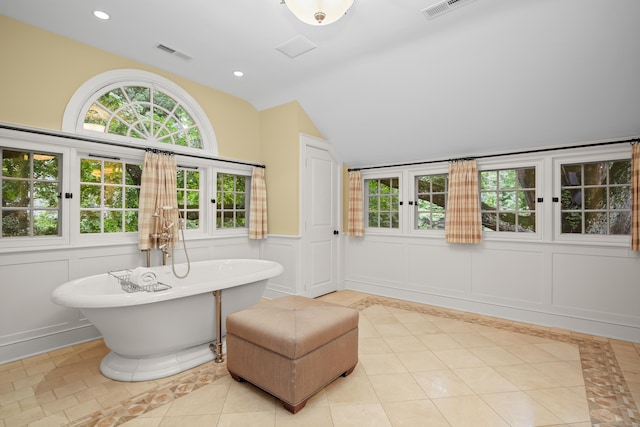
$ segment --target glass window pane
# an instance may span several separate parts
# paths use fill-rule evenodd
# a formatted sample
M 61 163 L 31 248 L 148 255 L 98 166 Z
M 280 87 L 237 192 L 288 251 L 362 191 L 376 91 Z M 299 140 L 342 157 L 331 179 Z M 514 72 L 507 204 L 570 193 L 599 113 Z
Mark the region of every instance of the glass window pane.
M 126 168 L 126 185 L 140 186 L 141 182 L 142 169 L 142 165 L 134 164 L 126 164 L 125 168 Z
M 445 228 L 445 215 L 444 211 L 439 213 L 437 212 L 432 214 L 432 221 L 431 225 L 433 229 L 444 230 Z
M 518 223 L 518 231 L 523 232 L 535 232 L 535 220 L 536 216 L 534 212 L 524 213 L 519 214 L 517 219 Z
M 241 209 L 245 209 L 245 195 L 243 194 L 236 194 L 236 209 L 243 210 Z
M 519 188 L 536 189 L 535 168 L 523 168 L 521 169 L 517 169 L 518 186 Z
M 608 226 L 607 222 L 608 216 L 605 212 L 585 212 L 585 234 L 607 234 L 608 230 Z
M 484 171 L 480 173 L 480 180 L 481 190 L 493 190 L 497 189 L 497 171 Z
M 43 207 L 54 208 L 58 206 L 59 197 L 59 187 L 58 183 L 40 182 L 36 182 L 33 184 L 34 190 L 34 199 L 33 201 L 34 207 Z
M 236 215 L 236 226 L 239 227 L 245 227 L 246 225 L 245 216 L 245 212 L 239 211 L 238 211 Z
M 177 171 L 176 180 L 176 184 L 178 189 L 184 188 L 185 186 L 185 179 L 184 181 L 185 175 L 185 171 L 182 169 L 178 169 Z
M 234 208 L 234 197 L 233 193 L 225 193 L 224 196 L 224 209 L 230 209 L 230 210 Z
M 33 178 L 41 180 L 48 180 L 50 181 L 57 180 L 59 175 L 58 164 L 58 157 L 54 155 L 48 154 L 38 153 L 34 153 L 33 158 L 34 159 L 33 164 L 34 171 L 33 172 Z
M 126 210 L 125 213 L 125 232 L 137 232 L 138 230 L 138 212 L 136 209 L 135 211 L 131 210 Z
M 482 192 L 481 195 L 481 206 L 482 210 L 496 210 L 497 208 L 497 192 Z
M 430 178 L 429 176 L 422 176 L 417 178 L 417 190 L 419 194 L 429 193 L 431 191 Z
M 104 191 L 104 206 L 108 208 L 113 208 L 115 209 L 123 207 L 122 196 L 122 187 L 118 186 L 105 186 Z
M 234 212 L 224 212 L 223 215 L 223 220 L 224 228 L 235 228 Z
M 90 183 L 96 183 L 101 182 L 101 178 L 102 172 L 101 170 L 102 162 L 98 160 L 86 159 L 81 159 L 81 165 L 80 178 L 81 182 Z
M 368 206 L 369 206 L 368 210 L 371 211 L 375 211 L 379 210 L 379 205 L 380 207 L 379 201 L 379 197 L 369 197 L 369 201 Z
M 23 178 L 28 178 L 30 175 L 30 153 L 5 149 L 2 152 L 2 174 L 4 177 Z
M 571 210 L 582 209 L 582 190 L 578 189 L 573 189 L 569 190 L 565 189 L 560 193 L 562 194 L 561 199 L 562 209 Z
M 30 194 L 29 181 L 5 180 L 2 181 L 2 207 L 30 207 L 31 199 Z
M 536 194 L 535 190 L 523 190 L 518 192 L 518 210 L 535 210 L 536 198 Z
M 607 170 L 608 170 L 606 162 L 599 162 L 597 163 L 588 163 L 584 165 L 584 181 L 585 185 L 601 185 L 606 184 L 607 180 Z
M 609 223 L 610 225 L 609 234 L 616 235 L 629 235 L 631 231 L 631 211 L 625 211 L 623 212 L 610 212 L 610 216 Z
M 500 189 L 515 189 L 517 185 L 516 172 L 515 170 L 502 170 L 498 172 L 499 174 L 499 183 Z
M 185 204 L 185 192 L 180 190 L 178 190 L 177 193 L 177 205 L 179 209 L 183 209 L 186 207 Z
M 582 233 L 582 214 L 578 212 L 563 212 L 561 216 L 562 218 L 562 233 Z
M 186 221 L 186 228 L 189 229 L 198 229 L 199 227 L 199 212 L 195 211 L 189 211 L 191 212 L 187 212 Z
M 561 186 L 580 186 L 582 183 L 582 165 L 578 164 L 579 165 L 562 165 L 561 170 L 562 179 Z
M 482 213 L 482 220 L 483 228 L 486 230 L 493 231 L 497 231 L 497 214 L 495 213 L 489 213 L 486 212 Z
M 80 208 L 92 208 L 101 207 L 102 203 L 102 187 L 97 185 L 80 185 Z
M 498 217 L 499 218 L 498 227 L 499 231 L 509 231 L 513 232 L 516 231 L 516 215 L 512 213 L 500 213 Z
M 631 209 L 631 188 L 626 186 L 619 187 L 611 187 L 609 190 L 609 201 L 611 209 Z
M 139 208 L 139 197 L 140 189 L 136 187 L 127 187 L 125 191 L 126 191 L 125 196 L 125 207 L 131 209 L 135 209 Z
M 107 211 L 105 215 L 104 222 L 104 233 L 115 233 L 123 231 L 123 226 L 122 211 Z
M 191 189 L 199 189 L 200 184 L 199 181 L 200 173 L 197 171 L 188 171 L 187 174 L 187 179 L 186 188 Z
M 80 232 L 84 234 L 87 233 L 101 233 L 101 218 L 100 211 L 90 210 L 84 210 L 80 212 Z
M 500 210 L 502 211 L 507 210 L 512 211 L 516 209 L 516 191 L 504 191 L 500 193 Z
M 241 176 L 237 176 L 236 183 L 236 191 L 239 192 L 245 192 L 245 177 Z
M 382 212 L 379 214 L 380 226 L 381 227 L 389 228 L 391 225 L 391 217 L 390 213 L 386 212 Z
M 417 205 L 419 210 L 421 211 L 425 210 L 429 210 L 431 205 L 431 196 L 428 194 L 423 194 L 418 196 Z
M 369 180 L 368 183 L 368 193 L 371 194 L 378 194 L 378 181 L 376 180 Z
M 397 212 L 393 212 L 391 215 L 391 227 L 394 228 L 399 228 L 399 213 Z
M 369 212 L 368 215 L 368 226 L 371 227 L 379 227 L 379 214 L 376 212 Z
M 21 237 L 30 235 L 30 212 L 27 210 L 9 210 L 11 211 L 4 210 L 2 213 L 2 237 Z
M 58 210 L 34 210 L 34 228 L 33 232 L 34 236 L 55 236 L 59 235 L 59 231 Z
M 380 194 L 387 194 L 391 193 L 391 180 L 389 179 L 381 179 L 380 182 Z
M 199 194 L 201 193 L 194 191 L 187 191 L 186 194 L 186 208 L 189 209 L 199 209 Z
M 595 188 L 585 188 L 585 200 L 584 209 L 605 209 L 607 205 L 606 194 L 605 187 L 597 187 Z
M 432 192 L 438 192 L 443 193 L 447 191 L 446 183 L 447 183 L 446 175 L 434 175 L 432 178 Z
M 431 224 L 431 216 L 429 213 L 420 212 L 417 216 L 417 221 L 416 228 L 419 229 L 432 229 Z
M 614 161 L 610 162 L 609 171 L 609 184 L 613 185 L 620 184 L 627 184 L 631 182 L 631 160 L 621 160 L 619 161 Z

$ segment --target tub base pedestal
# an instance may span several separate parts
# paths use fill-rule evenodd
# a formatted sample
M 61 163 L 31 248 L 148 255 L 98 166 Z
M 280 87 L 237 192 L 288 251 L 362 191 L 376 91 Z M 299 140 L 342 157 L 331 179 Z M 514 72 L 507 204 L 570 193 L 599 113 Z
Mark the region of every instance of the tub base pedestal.
M 113 352 L 108 353 L 101 362 L 100 369 L 101 373 L 112 380 L 131 382 L 152 380 L 174 375 L 215 359 L 217 355 L 209 349 L 210 342 L 196 346 L 173 353 L 153 357 L 141 358 L 126 357 Z

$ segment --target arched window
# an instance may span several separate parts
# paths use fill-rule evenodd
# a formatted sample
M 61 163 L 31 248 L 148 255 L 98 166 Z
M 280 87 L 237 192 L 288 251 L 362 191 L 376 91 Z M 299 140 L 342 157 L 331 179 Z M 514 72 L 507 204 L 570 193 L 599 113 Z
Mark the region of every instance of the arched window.
M 171 147 L 170 151 L 183 152 L 205 152 L 212 155 L 217 155 L 217 145 L 213 130 L 205 114 L 194 99 L 181 88 L 170 81 L 154 74 L 138 70 L 113 70 L 99 75 L 89 80 L 78 89 L 68 104 L 63 118 L 63 131 L 95 136 L 99 134 L 106 135 L 110 139 L 124 139 L 130 142 L 143 141 L 145 146 Z

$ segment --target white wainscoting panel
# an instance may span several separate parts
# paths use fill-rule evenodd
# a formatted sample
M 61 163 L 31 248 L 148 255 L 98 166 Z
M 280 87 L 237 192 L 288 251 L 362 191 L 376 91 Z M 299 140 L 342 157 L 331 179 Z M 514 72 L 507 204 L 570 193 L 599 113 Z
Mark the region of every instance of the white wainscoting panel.
M 625 248 L 610 246 L 593 246 L 532 242 L 486 241 L 479 245 L 449 245 L 436 239 L 401 236 L 368 235 L 363 238 L 346 237 L 343 243 L 344 257 L 343 279 L 345 288 L 385 296 L 541 325 L 608 337 L 640 342 L 640 257 Z
M 363 238 L 356 242 L 352 245 L 348 245 L 349 250 L 345 255 L 345 271 L 346 276 L 349 280 L 374 283 L 382 285 L 394 287 L 403 286 L 405 282 L 404 277 L 406 276 L 405 261 L 407 254 L 405 253 L 406 245 L 396 240 L 391 240 L 387 241 L 375 238 Z M 353 240 L 358 238 L 350 238 Z
M 553 305 L 558 308 L 569 308 L 598 313 L 608 313 L 635 318 L 636 322 L 640 323 L 640 276 L 638 272 L 640 268 L 640 260 L 636 257 L 618 257 L 578 254 L 556 253 L 553 257 Z
M 407 272 L 407 288 L 420 292 L 427 292 L 441 295 L 456 296 L 463 295 L 471 287 L 471 269 L 460 267 L 470 265 L 471 254 L 467 252 L 462 253 L 454 248 L 441 245 L 429 245 L 410 242 L 407 245 L 407 255 L 405 259 L 405 268 Z
M 472 278 L 472 294 L 507 301 L 518 301 L 541 304 L 543 300 L 543 272 L 544 268 L 543 255 L 540 251 L 500 250 L 484 249 L 486 250 L 474 250 L 470 267 Z
M 283 267 L 284 271 L 280 276 L 275 277 L 270 280 L 264 295 L 267 298 L 272 299 L 288 295 L 294 295 L 299 294 L 303 291 L 302 287 L 301 270 L 299 266 L 301 265 L 301 238 L 292 236 L 270 236 L 263 241 L 262 252 L 262 258 L 280 263 Z

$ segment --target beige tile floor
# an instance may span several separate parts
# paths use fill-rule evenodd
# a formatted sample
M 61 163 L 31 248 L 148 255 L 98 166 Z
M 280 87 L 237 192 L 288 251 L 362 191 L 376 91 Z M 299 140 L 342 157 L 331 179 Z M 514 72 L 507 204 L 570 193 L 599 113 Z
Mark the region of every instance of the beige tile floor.
M 101 339 L 0 366 L 0 427 L 29 426 L 104 426 L 123 425 L 128 427 L 175 426 L 428 426 L 436 427 L 565 426 L 640 426 L 636 402 L 640 402 L 640 344 L 575 334 L 568 331 L 544 328 L 347 291 L 326 295 L 323 299 L 360 309 L 359 364 L 351 376 L 339 378 L 313 397 L 297 415 L 290 414 L 272 397 L 247 383 L 237 383 L 230 378 L 224 365 L 211 362 L 178 375 L 160 380 L 135 383 L 126 383 L 108 380 L 99 373 L 99 362 L 108 351 Z

